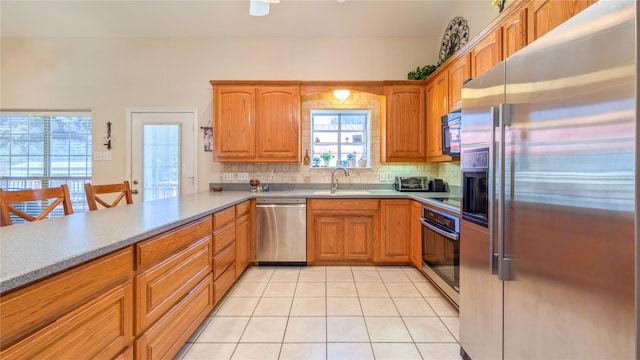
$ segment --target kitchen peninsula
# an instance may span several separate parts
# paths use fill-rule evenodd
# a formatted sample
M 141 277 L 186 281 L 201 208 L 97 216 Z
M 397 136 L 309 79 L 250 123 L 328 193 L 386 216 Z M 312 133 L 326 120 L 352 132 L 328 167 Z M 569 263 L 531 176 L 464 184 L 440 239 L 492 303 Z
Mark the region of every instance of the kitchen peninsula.
M 252 218 L 242 234 L 238 231 L 241 217 L 254 213 L 254 197 L 259 196 L 289 196 L 338 199 L 342 197 L 363 198 L 382 201 L 404 199 L 409 204 L 426 203 L 457 214 L 458 209 L 429 197 L 442 197 L 442 193 L 401 193 L 391 190 L 373 190 L 366 194 L 349 195 L 347 191 L 337 196 L 299 190 L 258 194 L 238 191 L 206 192 L 63 217 L 0 229 L 0 289 L 2 296 L 2 358 L 36 355 L 40 349 L 59 351 L 60 356 L 82 352 L 106 357 L 147 358 L 153 353 L 175 354 L 242 272 L 238 256 L 242 255 L 240 236 L 251 236 L 255 226 Z M 96 337 L 80 344 L 73 340 L 75 334 L 96 332 Z M 255 257 L 255 244 L 250 240 L 250 250 L 244 252 L 251 262 Z

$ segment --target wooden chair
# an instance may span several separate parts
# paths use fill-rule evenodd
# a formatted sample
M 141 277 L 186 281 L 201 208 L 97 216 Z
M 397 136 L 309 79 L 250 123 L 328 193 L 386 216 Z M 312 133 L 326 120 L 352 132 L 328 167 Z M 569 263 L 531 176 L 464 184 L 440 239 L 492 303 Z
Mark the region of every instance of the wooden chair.
M 133 204 L 131 189 L 128 181 L 124 181 L 124 183 L 100 185 L 93 185 L 89 183 L 85 183 L 85 189 L 88 206 L 90 211 L 98 210 L 97 204 L 99 203 L 106 208 L 110 208 L 116 206 L 122 199 L 126 199 L 126 204 Z M 109 203 L 96 195 L 114 193 L 119 193 L 120 193 L 113 202 Z
M 0 189 L 0 226 L 12 225 L 13 223 L 10 217 L 10 212 L 30 222 L 42 220 L 54 210 L 62 202 L 65 215 L 73 214 L 72 204 L 68 187 L 66 184 L 59 187 L 27 190 L 7 191 Z M 13 206 L 14 203 L 48 200 L 50 199 L 55 199 L 44 209 L 36 216 L 31 215 Z

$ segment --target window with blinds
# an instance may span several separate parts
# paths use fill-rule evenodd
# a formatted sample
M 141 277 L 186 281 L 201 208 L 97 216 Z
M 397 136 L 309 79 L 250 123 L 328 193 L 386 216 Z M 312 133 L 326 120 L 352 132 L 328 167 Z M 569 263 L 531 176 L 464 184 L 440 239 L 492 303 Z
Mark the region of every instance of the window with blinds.
M 61 112 L 57 111 L 45 112 L 33 112 L 1 111 L 0 116 L 0 187 L 5 190 L 30 189 L 53 187 L 65 184 L 69 186 L 74 212 L 88 211 L 84 191 L 84 183 L 90 182 L 92 169 L 92 118 L 90 112 Z M 36 215 L 48 203 L 33 202 L 22 205 L 25 212 Z M 50 216 L 64 216 L 63 210 L 60 205 Z M 15 222 L 21 222 L 16 217 Z

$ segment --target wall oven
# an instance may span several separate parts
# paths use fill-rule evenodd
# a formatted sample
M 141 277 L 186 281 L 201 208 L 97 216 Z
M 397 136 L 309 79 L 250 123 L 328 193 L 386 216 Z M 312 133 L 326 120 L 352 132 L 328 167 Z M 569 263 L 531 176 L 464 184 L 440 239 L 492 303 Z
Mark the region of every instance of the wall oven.
M 488 227 L 488 182 L 489 160 L 489 148 L 480 148 L 478 149 L 466 150 L 462 155 L 461 163 L 462 177 L 462 218 L 485 227 Z
M 420 220 L 422 224 L 422 248 L 423 270 L 427 275 L 455 304 L 459 306 L 459 252 L 460 248 L 459 239 L 459 221 L 458 217 L 450 214 L 432 209 L 428 207 L 423 207 L 422 216 Z

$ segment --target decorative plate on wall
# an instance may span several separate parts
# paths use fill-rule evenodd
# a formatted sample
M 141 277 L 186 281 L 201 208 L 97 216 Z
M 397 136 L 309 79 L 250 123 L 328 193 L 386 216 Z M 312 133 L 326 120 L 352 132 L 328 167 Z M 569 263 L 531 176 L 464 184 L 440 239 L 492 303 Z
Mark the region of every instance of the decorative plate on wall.
M 454 17 L 449 23 L 443 37 L 439 54 L 439 60 L 442 61 L 450 56 L 461 47 L 467 43 L 469 35 L 469 30 L 466 19 L 460 17 Z

